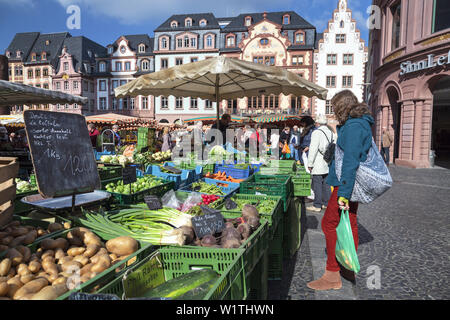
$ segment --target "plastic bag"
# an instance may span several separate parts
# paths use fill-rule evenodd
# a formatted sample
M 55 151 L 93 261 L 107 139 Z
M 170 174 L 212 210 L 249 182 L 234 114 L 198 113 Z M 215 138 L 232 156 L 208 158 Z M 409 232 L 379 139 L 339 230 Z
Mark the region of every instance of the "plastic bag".
M 191 192 L 188 197 L 182 204 L 182 206 L 180 211 L 184 212 L 188 212 L 191 208 L 203 202 L 203 200 L 200 193 L 192 192 Z
M 287 143 L 285 143 L 283 147 L 282 152 L 284 154 L 290 154 L 290 152 L 291 152 L 289 147 Z
M 180 210 L 183 204 L 183 203 L 178 200 L 174 191 L 175 190 L 171 190 L 166 193 L 166 195 L 165 193 L 161 199 L 161 204 L 162 202 L 163 207 L 169 207 L 178 210 Z
M 342 210 L 339 224 L 336 230 L 337 235 L 337 239 L 335 251 L 337 261 L 348 270 L 358 273 L 360 269 L 359 262 L 355 247 L 348 211 Z

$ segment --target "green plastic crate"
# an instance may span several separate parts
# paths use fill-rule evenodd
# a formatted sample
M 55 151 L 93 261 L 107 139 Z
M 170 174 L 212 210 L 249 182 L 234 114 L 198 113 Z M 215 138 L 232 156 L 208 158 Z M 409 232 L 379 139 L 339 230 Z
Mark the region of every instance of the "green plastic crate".
M 256 267 L 250 278 L 250 284 L 249 282 L 250 290 L 247 300 L 267 300 L 268 294 L 268 252 L 267 250 Z
M 274 231 L 280 221 L 283 214 L 282 201 L 281 197 L 277 196 L 265 196 L 261 195 L 241 194 L 236 194 L 231 197 L 232 200 L 247 200 L 251 203 L 255 203 L 260 200 L 273 200 L 277 202 L 270 212 L 259 212 L 261 216 L 268 220 L 269 228 L 269 239 L 273 238 Z M 228 210 L 225 208 L 225 204 L 222 200 L 221 205 L 215 206 L 215 209 L 219 210 L 223 213 L 241 213 L 241 211 L 237 208 L 233 210 Z
M 108 180 L 116 178 L 121 178 L 122 176 L 122 170 L 124 168 L 120 165 L 117 165 L 113 166 L 104 166 L 98 167 L 98 169 L 100 180 Z
M 294 175 L 295 173 L 296 172 L 290 169 L 291 168 L 275 167 L 266 167 L 262 166 L 261 168 L 260 166 L 259 174 L 266 175 Z
M 292 189 L 291 177 L 288 175 L 262 175 L 258 173 L 252 176 L 245 181 L 241 182 L 240 187 L 240 194 L 259 194 L 266 195 L 281 196 L 284 204 L 283 209 L 285 212 L 287 209 L 289 200 L 292 195 Z
M 307 196 L 311 195 L 311 175 L 305 172 L 305 174 L 303 174 L 292 176 L 293 191 L 293 195 L 296 197 Z
M 175 182 L 171 181 L 162 180 L 166 182 L 161 185 L 141 191 L 136 193 L 128 194 L 111 193 L 111 196 L 120 204 L 134 204 L 144 202 L 144 197 L 147 195 L 156 195 L 160 197 L 164 195 L 167 192 L 175 187 Z
M 283 255 L 284 259 L 292 257 L 295 253 L 300 248 L 301 242 L 301 220 L 300 222 L 301 215 L 301 203 L 299 198 L 293 198 L 290 203 L 289 210 L 284 214 L 284 218 L 283 243 Z
M 291 168 L 292 171 L 295 171 L 297 165 L 295 160 L 277 160 L 271 159 L 269 163 L 270 166 L 274 167 L 287 168 Z
M 284 225 L 283 227 L 284 216 L 281 223 L 279 223 L 275 231 L 273 239 L 269 244 L 268 251 L 268 280 L 281 280 L 282 276 L 283 266 L 283 237 Z
M 197 252 L 180 252 L 173 248 L 161 248 L 131 269 L 126 273 L 139 272 L 144 267 L 152 273 L 147 276 L 142 276 L 147 289 L 155 287 L 161 283 L 161 276 L 155 276 L 149 279 L 152 275 L 162 275 L 165 282 L 199 268 L 210 268 L 216 271 L 220 276 L 211 290 L 205 295 L 204 300 L 243 300 L 247 297 L 248 293 L 244 271 L 243 258 L 244 249 L 237 249 L 231 254 L 224 254 L 218 255 L 214 252 L 210 252 L 208 248 L 200 254 Z M 115 294 L 124 299 L 124 287 L 122 277 L 114 280 L 100 290 L 99 293 L 110 294 Z M 144 265 L 149 263 L 153 265 L 150 267 Z

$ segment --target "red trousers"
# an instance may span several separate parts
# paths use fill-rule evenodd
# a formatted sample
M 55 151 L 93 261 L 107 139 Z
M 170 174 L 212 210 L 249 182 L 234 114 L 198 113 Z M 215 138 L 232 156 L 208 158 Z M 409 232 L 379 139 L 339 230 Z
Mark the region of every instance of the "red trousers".
M 324 233 L 326 241 L 327 260 L 326 269 L 329 271 L 335 272 L 341 270 L 335 256 L 335 250 L 337 239 L 336 229 L 340 221 L 341 210 L 339 209 L 337 192 L 339 187 L 335 187 L 329 201 L 321 223 L 323 233 Z M 349 215 L 356 251 L 358 247 L 357 211 L 358 207 L 358 202 L 349 202 Z

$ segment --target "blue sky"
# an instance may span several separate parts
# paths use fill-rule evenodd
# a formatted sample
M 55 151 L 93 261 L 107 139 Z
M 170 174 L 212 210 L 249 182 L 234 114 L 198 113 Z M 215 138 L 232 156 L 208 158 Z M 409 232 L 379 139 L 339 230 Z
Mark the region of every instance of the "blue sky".
M 71 0 L 0 0 L 0 53 L 3 54 L 16 33 L 35 31 L 44 33 L 69 31 L 73 36 L 83 35 L 105 46 L 113 42 L 121 35 L 148 33 L 152 38 L 155 29 L 173 14 L 213 12 L 216 17 L 227 17 L 248 12 L 279 11 L 295 11 L 316 27 L 317 32 L 323 32 L 333 11 L 337 6 L 338 0 L 228 0 L 224 1 L 210 0 Z M 366 9 L 371 4 L 371 0 L 348 0 L 349 7 L 353 12 L 353 17 L 357 22 L 357 27 L 361 32 L 361 37 L 365 40 L 367 46 L 368 32 L 365 22 L 368 16 Z M 70 15 L 65 11 L 72 3 L 79 6 L 81 10 L 81 29 L 68 29 L 66 22 Z

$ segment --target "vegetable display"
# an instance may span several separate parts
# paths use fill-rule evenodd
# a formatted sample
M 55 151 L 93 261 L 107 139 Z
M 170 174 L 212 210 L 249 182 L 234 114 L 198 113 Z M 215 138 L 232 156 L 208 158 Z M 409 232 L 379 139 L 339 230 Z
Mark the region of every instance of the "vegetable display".
M 131 188 L 133 193 L 135 193 L 155 187 L 164 184 L 164 180 L 150 175 L 145 175 L 147 176 L 137 178 L 137 182 L 131 183 Z M 122 180 L 118 180 L 120 181 L 110 183 L 105 186 L 106 190 L 111 193 L 130 194 L 130 185 L 124 185 Z
M 15 180 L 17 193 L 23 193 L 32 191 L 36 191 L 38 189 L 37 186 L 33 186 L 30 182 L 16 178 Z
M 249 204 L 255 206 L 260 213 L 271 213 L 272 211 L 275 207 L 277 203 L 275 200 L 251 200 L 237 199 L 232 197 L 232 198 L 226 200 L 224 206 L 225 209 L 229 211 L 241 211 L 245 205 Z
M 0 229 L 0 252 L 13 248 L 20 245 L 28 245 L 34 242 L 38 238 L 51 233 L 61 230 L 70 228 L 70 224 L 51 223 L 46 229 L 40 227 L 36 227 L 28 225 L 21 225 L 21 221 L 13 221 Z
M 246 179 L 236 179 L 230 176 L 227 176 L 225 172 L 218 171 L 218 172 L 213 174 L 208 172 L 208 173 L 205 174 L 205 177 L 208 178 L 212 179 L 225 181 L 237 183 L 240 183 Z
M 128 164 L 133 162 L 133 157 L 127 157 L 123 155 L 103 155 L 100 157 L 100 161 L 104 163 L 115 164 L 119 164 L 123 166 L 124 167 Z
M 152 159 L 156 162 L 162 162 L 171 159 L 172 155 L 172 153 L 171 151 L 168 151 L 164 152 L 157 152 L 151 155 Z
M 196 182 L 192 183 L 192 191 L 194 191 L 207 194 L 218 195 L 222 195 L 222 196 L 226 195 L 219 187 L 213 184 L 209 184 L 205 182 L 201 181 Z
M 141 164 L 145 166 L 150 165 L 153 161 L 152 156 L 152 152 L 148 151 L 147 152 L 141 153 L 135 152 L 133 156 L 133 159 L 134 163 Z
M 24 300 L 54 300 L 66 292 L 95 277 L 99 274 L 127 257 L 138 250 L 138 244 L 135 239 L 122 237 L 109 240 L 105 243 L 92 231 L 82 227 L 69 230 L 65 237 L 60 237 L 56 239 L 43 239 L 36 252 L 32 253 L 30 248 L 20 245 L 9 249 L 4 259 L 0 263 L 0 295 L 1 299 Z M 72 277 L 75 272 L 79 273 L 80 277 Z

